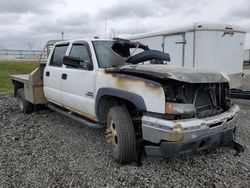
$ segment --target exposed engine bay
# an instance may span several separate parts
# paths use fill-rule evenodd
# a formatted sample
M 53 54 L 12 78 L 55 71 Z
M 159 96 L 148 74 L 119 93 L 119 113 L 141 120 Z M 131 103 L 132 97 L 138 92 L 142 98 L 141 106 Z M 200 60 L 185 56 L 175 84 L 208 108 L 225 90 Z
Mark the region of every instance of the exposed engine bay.
M 229 85 L 226 83 L 217 83 L 197 84 L 199 83 L 193 84 L 173 81 L 169 81 L 164 87 L 165 95 L 167 103 L 180 104 L 190 104 L 188 105 L 183 105 L 182 109 L 176 111 L 171 114 L 175 115 L 171 118 L 175 119 L 186 118 L 191 118 L 195 117 L 199 118 L 203 118 L 216 115 L 221 113 L 227 110 L 230 106 L 230 102 L 227 98 L 229 89 Z M 183 109 L 187 107 L 189 109 Z

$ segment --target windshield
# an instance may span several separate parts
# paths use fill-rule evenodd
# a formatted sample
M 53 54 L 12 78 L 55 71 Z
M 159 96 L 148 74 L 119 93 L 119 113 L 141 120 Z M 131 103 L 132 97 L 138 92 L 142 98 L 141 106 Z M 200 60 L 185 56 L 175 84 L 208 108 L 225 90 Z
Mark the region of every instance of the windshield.
M 100 68 L 105 68 L 116 67 L 120 66 L 124 64 L 126 59 L 125 57 L 122 57 L 115 52 L 112 48 L 112 47 L 114 43 L 113 41 L 94 41 L 93 43 L 95 50 L 97 58 L 98 63 Z

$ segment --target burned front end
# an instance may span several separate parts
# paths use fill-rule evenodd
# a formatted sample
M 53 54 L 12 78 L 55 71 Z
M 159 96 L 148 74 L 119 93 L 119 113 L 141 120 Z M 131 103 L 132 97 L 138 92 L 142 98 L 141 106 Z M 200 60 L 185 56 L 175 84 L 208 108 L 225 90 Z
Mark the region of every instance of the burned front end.
M 203 150 L 216 146 L 227 146 L 232 147 L 238 151 L 236 152 L 243 152 L 244 148 L 234 140 L 234 138 L 236 127 L 233 121 L 239 111 L 239 107 L 232 103 L 231 99 L 228 98 L 229 92 L 229 85 L 227 82 L 223 83 L 188 83 L 170 80 L 163 86 L 165 94 L 166 103 L 165 104 L 165 115 L 158 115 L 151 113 L 145 114 L 142 119 L 142 125 L 143 137 L 147 142 L 145 149 L 148 154 L 153 155 L 171 156 L 184 153 Z
M 153 81 L 159 83 L 163 92 L 165 99 L 163 106 L 158 107 L 166 110 L 161 113 L 149 109 L 141 116 L 141 123 L 142 137 L 144 141 L 146 153 L 152 155 L 172 156 L 193 151 L 198 151 L 210 148 L 216 146 L 227 146 L 232 147 L 239 152 L 244 152 L 244 147 L 237 143 L 234 138 L 236 127 L 234 120 L 240 108 L 229 99 L 229 80 L 223 73 L 207 70 L 189 69 L 181 67 L 177 67 L 169 65 L 163 62 L 170 60 L 169 55 L 161 52 L 144 48 L 144 51 L 132 56 L 125 52 L 123 47 L 128 48 L 124 43 L 118 43 L 112 47 L 117 53 L 126 58 L 126 63 L 118 67 L 113 67 L 105 71 L 109 73 L 115 73 L 137 77 Z M 157 98 L 150 98 L 149 105 L 155 109 L 154 102 Z M 147 92 L 145 91 L 142 97 L 147 98 Z M 145 64 L 146 60 L 150 64 Z

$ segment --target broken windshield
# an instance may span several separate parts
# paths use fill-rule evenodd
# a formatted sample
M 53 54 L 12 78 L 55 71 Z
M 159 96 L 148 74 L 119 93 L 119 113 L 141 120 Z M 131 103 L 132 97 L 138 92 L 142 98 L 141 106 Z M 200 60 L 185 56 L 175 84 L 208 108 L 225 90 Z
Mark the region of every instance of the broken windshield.
M 95 50 L 98 63 L 100 68 L 107 68 L 116 67 L 124 65 L 126 58 L 121 56 L 115 52 L 112 48 L 112 47 L 114 43 L 113 41 L 94 41 L 93 43 Z

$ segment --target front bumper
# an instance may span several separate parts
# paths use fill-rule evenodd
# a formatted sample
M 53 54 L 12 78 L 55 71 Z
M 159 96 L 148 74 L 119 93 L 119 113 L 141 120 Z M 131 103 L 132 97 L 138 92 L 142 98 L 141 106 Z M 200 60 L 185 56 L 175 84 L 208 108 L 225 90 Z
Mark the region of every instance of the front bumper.
M 171 121 L 147 116 L 143 116 L 142 121 L 142 127 L 143 139 L 152 143 L 154 143 L 154 146 L 145 146 L 147 154 L 154 155 L 160 155 L 169 156 L 193 151 L 194 150 L 202 150 L 217 145 L 226 145 L 233 141 L 235 126 L 232 122 L 240 108 L 236 105 L 233 105 L 230 109 L 223 113 L 218 115 L 201 119 L 196 118 Z

